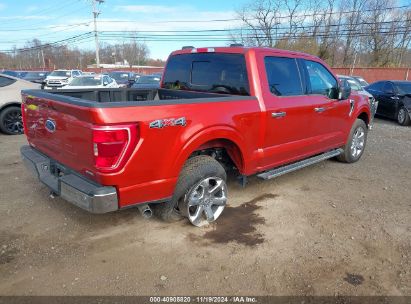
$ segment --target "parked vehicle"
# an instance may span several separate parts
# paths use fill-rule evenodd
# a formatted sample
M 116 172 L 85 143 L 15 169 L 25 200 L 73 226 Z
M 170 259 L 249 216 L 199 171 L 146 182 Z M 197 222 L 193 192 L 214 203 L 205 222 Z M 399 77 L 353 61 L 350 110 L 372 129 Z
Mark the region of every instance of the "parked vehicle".
M 3 70 L 1 73 L 5 75 L 7 75 L 22 79 L 26 74 L 28 72 L 24 71 L 20 71 L 8 70 Z
M 43 88 L 44 87 L 46 78 L 48 76 L 49 72 L 47 71 L 30 71 L 26 73 L 26 74 L 23 78 L 24 80 L 29 81 L 35 83 L 42 84 Z
M 120 88 L 126 87 L 128 88 L 132 86 L 134 83 L 136 79 L 136 75 L 134 72 L 120 71 L 113 71 L 108 74 L 111 78 L 115 79 Z
M 248 176 L 255 175 L 262 179 L 269 179 L 333 157 L 348 163 L 357 162 L 364 152 L 371 113 L 367 98 L 352 91 L 349 86 L 342 86 L 326 64 L 317 57 L 301 53 L 265 48 L 226 47 L 214 48 L 183 49 L 170 54 L 160 90 L 117 89 L 42 91 L 29 90 L 23 92 L 25 129 L 29 145 L 22 148 L 22 157 L 28 168 L 55 193 L 70 202 L 93 213 L 103 213 L 135 206 L 148 218 L 153 210 L 164 220 L 171 221 L 186 217 L 193 225 L 200 226 L 216 220 L 222 213 L 227 203 L 226 171 L 234 168 L 244 185 Z
M 379 104 L 376 114 L 392 119 L 396 119 L 399 124 L 404 126 L 410 124 L 411 106 L 411 81 L 396 81 L 389 80 L 385 81 L 379 81 L 371 84 L 365 88 L 368 92 L 372 94 Z
M 357 92 L 362 95 L 366 96 L 368 99 L 370 105 L 371 113 L 371 119 L 370 124 L 372 123 L 378 107 L 378 102 L 373 96 L 373 95 L 368 92 L 363 88 L 358 80 L 350 76 L 342 75 L 337 75 L 338 78 L 343 81 L 346 81 L 347 83 L 351 88 L 353 90 Z
M 5 134 L 11 135 L 22 134 L 23 132 L 23 126 L 21 118 L 21 90 L 26 89 L 38 89 L 39 85 L 11 76 L 3 74 L 0 74 L 0 131 Z
M 158 76 L 146 75 L 142 75 L 144 76 L 140 76 L 133 85 L 132 87 L 134 88 L 141 89 L 155 89 L 160 87 L 160 79 L 162 79 Z
M 98 74 L 94 75 L 83 75 L 75 78 L 67 85 L 62 88 L 65 89 L 83 89 L 104 88 L 119 88 L 119 87 L 115 80 L 108 76 L 108 75 L 101 74 Z
M 350 76 L 355 79 L 356 79 L 363 88 L 364 88 L 370 84 L 362 77 L 360 76 Z
M 79 70 L 56 70 L 52 72 L 46 77 L 44 88 L 45 89 L 54 89 L 61 88 L 65 86 L 73 80 L 73 79 L 82 75 L 82 72 Z

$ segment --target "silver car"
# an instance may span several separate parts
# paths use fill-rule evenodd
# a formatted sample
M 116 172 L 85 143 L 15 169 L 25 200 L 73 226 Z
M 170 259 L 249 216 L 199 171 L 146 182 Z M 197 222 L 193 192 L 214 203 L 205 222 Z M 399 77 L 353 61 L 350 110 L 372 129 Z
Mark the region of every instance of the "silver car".
M 338 78 L 342 81 L 346 81 L 349 86 L 350 86 L 352 90 L 356 91 L 357 93 L 365 96 L 368 97 L 371 113 L 371 117 L 370 126 L 373 120 L 378 107 L 378 101 L 368 92 L 364 89 L 359 81 L 355 78 L 350 76 L 342 75 L 337 75 Z
M 0 130 L 2 133 L 10 135 L 21 134 L 23 133 L 23 127 L 21 115 L 21 90 L 28 89 L 39 89 L 40 85 L 11 76 L 3 74 L 0 74 Z

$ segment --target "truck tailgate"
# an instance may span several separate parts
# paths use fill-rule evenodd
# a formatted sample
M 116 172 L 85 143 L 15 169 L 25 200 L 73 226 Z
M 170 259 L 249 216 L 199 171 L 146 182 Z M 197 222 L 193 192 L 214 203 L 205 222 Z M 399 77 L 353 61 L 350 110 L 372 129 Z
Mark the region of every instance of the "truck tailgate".
M 94 171 L 93 162 L 92 131 L 92 117 L 91 109 L 70 104 L 66 104 L 53 100 L 35 97 L 30 95 L 23 94 L 23 100 L 22 109 L 26 135 L 31 146 L 55 160 L 73 169 L 82 174 Z

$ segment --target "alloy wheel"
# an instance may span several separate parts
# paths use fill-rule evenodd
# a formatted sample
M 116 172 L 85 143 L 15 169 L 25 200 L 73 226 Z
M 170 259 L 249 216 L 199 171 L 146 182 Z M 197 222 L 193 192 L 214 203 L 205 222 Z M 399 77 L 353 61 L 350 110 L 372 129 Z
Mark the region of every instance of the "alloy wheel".
M 226 183 L 221 177 L 207 177 L 202 180 L 193 187 L 185 197 L 187 210 L 186 210 L 188 218 L 193 225 L 200 227 L 216 220 L 220 216 L 226 205 L 227 201 L 227 188 Z

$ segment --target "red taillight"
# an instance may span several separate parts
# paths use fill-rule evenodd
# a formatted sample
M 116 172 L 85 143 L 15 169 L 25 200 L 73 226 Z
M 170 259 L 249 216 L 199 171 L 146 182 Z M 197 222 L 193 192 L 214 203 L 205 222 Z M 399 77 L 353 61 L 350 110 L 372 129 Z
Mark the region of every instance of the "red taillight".
M 120 170 L 131 155 L 138 141 L 138 130 L 136 125 L 119 125 L 115 126 L 105 126 L 103 127 L 97 126 L 93 128 L 93 150 L 96 170 L 97 169 L 102 172 L 110 172 Z
M 25 117 L 27 113 L 26 111 L 26 107 L 24 103 L 22 103 L 21 106 L 21 113 L 22 121 L 24 132 L 26 135 L 28 130 L 27 128 L 26 119 Z

